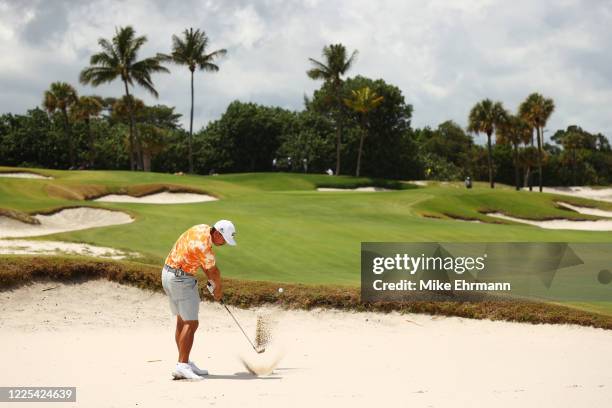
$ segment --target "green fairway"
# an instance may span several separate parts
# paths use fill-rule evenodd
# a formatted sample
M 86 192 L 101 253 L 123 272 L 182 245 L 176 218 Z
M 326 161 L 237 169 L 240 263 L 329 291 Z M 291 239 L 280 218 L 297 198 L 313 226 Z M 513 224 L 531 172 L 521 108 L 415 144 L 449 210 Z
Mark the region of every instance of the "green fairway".
M 487 217 L 481 211 L 502 211 L 510 215 L 533 218 L 567 217 L 584 219 L 589 217 L 554 207 L 554 195 L 520 192 L 501 185 L 493 191 L 478 182 L 473 190 L 467 190 L 458 184 L 437 183 L 429 187 L 415 188 L 405 184 L 403 190 L 376 193 L 360 192 L 318 192 L 315 187 L 324 185 L 348 187 L 372 185 L 373 181 L 366 178 L 335 177 L 278 173 L 207 176 L 176 176 L 167 174 L 114 171 L 62 171 L 42 170 L 41 173 L 55 177 L 49 180 L 0 178 L 0 208 L 28 212 L 45 211 L 67 206 L 86 205 L 126 211 L 137 219 L 131 224 L 64 233 L 40 238 L 82 242 L 134 251 L 143 254 L 142 262 L 160 265 L 179 234 L 192 225 L 199 223 L 211 223 L 221 218 L 231 219 L 236 223 L 238 247 L 218 247 L 218 264 L 226 277 L 256 280 L 303 283 L 359 285 L 360 243 L 364 241 L 400 241 L 489 242 L 524 241 L 612 242 L 612 233 L 544 229 L 516 224 L 501 224 L 499 220 Z M 77 197 L 114 191 L 122 188 L 152 184 L 173 184 L 201 190 L 219 197 L 219 201 L 190 204 L 162 205 L 90 202 Z M 612 206 L 585 200 L 563 197 L 561 201 L 595 205 L 609 210 Z M 487 221 L 492 223 L 473 223 L 447 218 L 449 216 Z

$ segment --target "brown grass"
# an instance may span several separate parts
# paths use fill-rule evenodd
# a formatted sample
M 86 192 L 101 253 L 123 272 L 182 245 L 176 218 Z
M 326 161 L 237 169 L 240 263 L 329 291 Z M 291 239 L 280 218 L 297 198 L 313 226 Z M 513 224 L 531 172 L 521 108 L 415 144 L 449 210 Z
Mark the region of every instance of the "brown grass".
M 49 184 L 45 186 L 45 190 L 49 196 L 69 200 L 92 200 L 110 194 L 128 195 L 134 197 L 142 197 L 153 194 L 163 192 L 188 193 L 213 195 L 203 190 L 187 186 L 172 184 L 150 184 L 134 185 L 119 187 L 112 187 L 101 185 L 82 184 L 78 185 L 67 185 Z
M 68 200 L 90 200 L 109 193 L 108 187 L 103 185 L 62 185 L 53 183 L 55 184 L 46 184 L 45 189 L 46 193 L 51 197 L 53 197 Z
M 0 216 L 4 216 L 10 218 L 26 223 L 34 225 L 40 224 L 39 220 L 26 213 L 21 211 L 8 209 L 0 208 Z
M 497 302 L 493 301 L 479 302 L 430 302 L 429 301 L 361 303 L 359 288 L 335 286 L 320 286 L 296 284 L 283 284 L 284 292 L 280 295 L 277 290 L 278 284 L 269 282 L 223 279 L 224 302 L 240 307 L 249 307 L 270 304 L 296 309 L 329 308 L 360 311 L 419 313 L 481 319 L 501 320 L 534 323 L 567 324 L 574 324 L 608 329 L 612 329 L 612 317 L 552 304 L 532 302 Z M 89 279 L 105 279 L 146 289 L 161 291 L 160 267 L 124 261 L 110 261 L 79 257 L 55 256 L 4 256 L 0 261 L 0 290 L 15 287 L 39 280 L 71 281 Z M 203 285 L 200 285 L 201 298 L 207 300 L 211 299 Z

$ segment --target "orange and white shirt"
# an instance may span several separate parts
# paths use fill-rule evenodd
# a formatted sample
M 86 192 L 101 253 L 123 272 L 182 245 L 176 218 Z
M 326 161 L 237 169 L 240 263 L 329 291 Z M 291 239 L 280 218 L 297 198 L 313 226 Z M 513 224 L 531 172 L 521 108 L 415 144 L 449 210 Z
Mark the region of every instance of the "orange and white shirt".
M 192 226 L 179 237 L 164 263 L 173 268 L 178 268 L 190 274 L 194 275 L 200 266 L 205 270 L 210 269 L 215 266 L 216 261 L 212 246 L 211 227 L 204 224 Z

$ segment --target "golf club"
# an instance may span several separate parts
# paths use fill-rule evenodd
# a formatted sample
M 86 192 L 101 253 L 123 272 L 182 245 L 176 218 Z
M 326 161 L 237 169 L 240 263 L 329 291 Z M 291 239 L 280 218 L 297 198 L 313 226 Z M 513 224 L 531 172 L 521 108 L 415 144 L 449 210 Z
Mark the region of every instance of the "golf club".
M 251 340 L 246 333 L 238 321 L 229 309 L 222 299 L 221 298 L 220 302 L 233 319 L 247 340 L 254 350 L 259 354 L 263 353 L 265 350 L 265 348 L 258 349 Z M 214 289 L 213 288 L 209 281 L 206 286 L 211 294 L 212 294 Z

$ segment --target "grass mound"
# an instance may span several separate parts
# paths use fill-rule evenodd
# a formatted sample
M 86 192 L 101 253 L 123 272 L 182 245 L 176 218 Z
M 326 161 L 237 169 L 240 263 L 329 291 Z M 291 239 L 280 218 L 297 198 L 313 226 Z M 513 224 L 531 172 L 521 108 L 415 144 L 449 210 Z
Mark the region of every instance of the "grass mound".
M 201 189 L 190 186 L 171 184 L 156 183 L 152 184 L 141 184 L 115 187 L 93 184 L 64 185 L 58 184 L 49 184 L 44 187 L 49 196 L 66 200 L 92 200 L 109 194 L 128 195 L 134 197 L 143 197 L 149 195 L 163 192 L 182 193 L 191 193 L 195 194 L 212 195 Z
M 393 302 L 361 303 L 358 288 L 328 285 L 283 284 L 284 292 L 279 294 L 277 284 L 260 281 L 249 281 L 233 279 L 223 279 L 224 299 L 226 303 L 245 308 L 268 304 L 297 309 L 330 308 L 357 311 L 366 311 L 414 313 L 534 323 L 573 324 L 608 329 L 612 329 L 612 316 L 602 315 L 553 304 L 530 302 Z M 39 280 L 74 281 L 90 279 L 105 279 L 156 291 L 162 291 L 160 271 L 160 267 L 125 261 L 113 261 L 79 257 L 53 256 L 7 256 L 0 259 L 0 290 L 5 290 Z M 203 285 L 200 285 L 201 299 L 211 300 Z
M 40 221 L 28 214 L 17 210 L 15 210 L 0 208 L 0 216 L 11 218 L 21 222 L 34 225 L 39 225 Z

